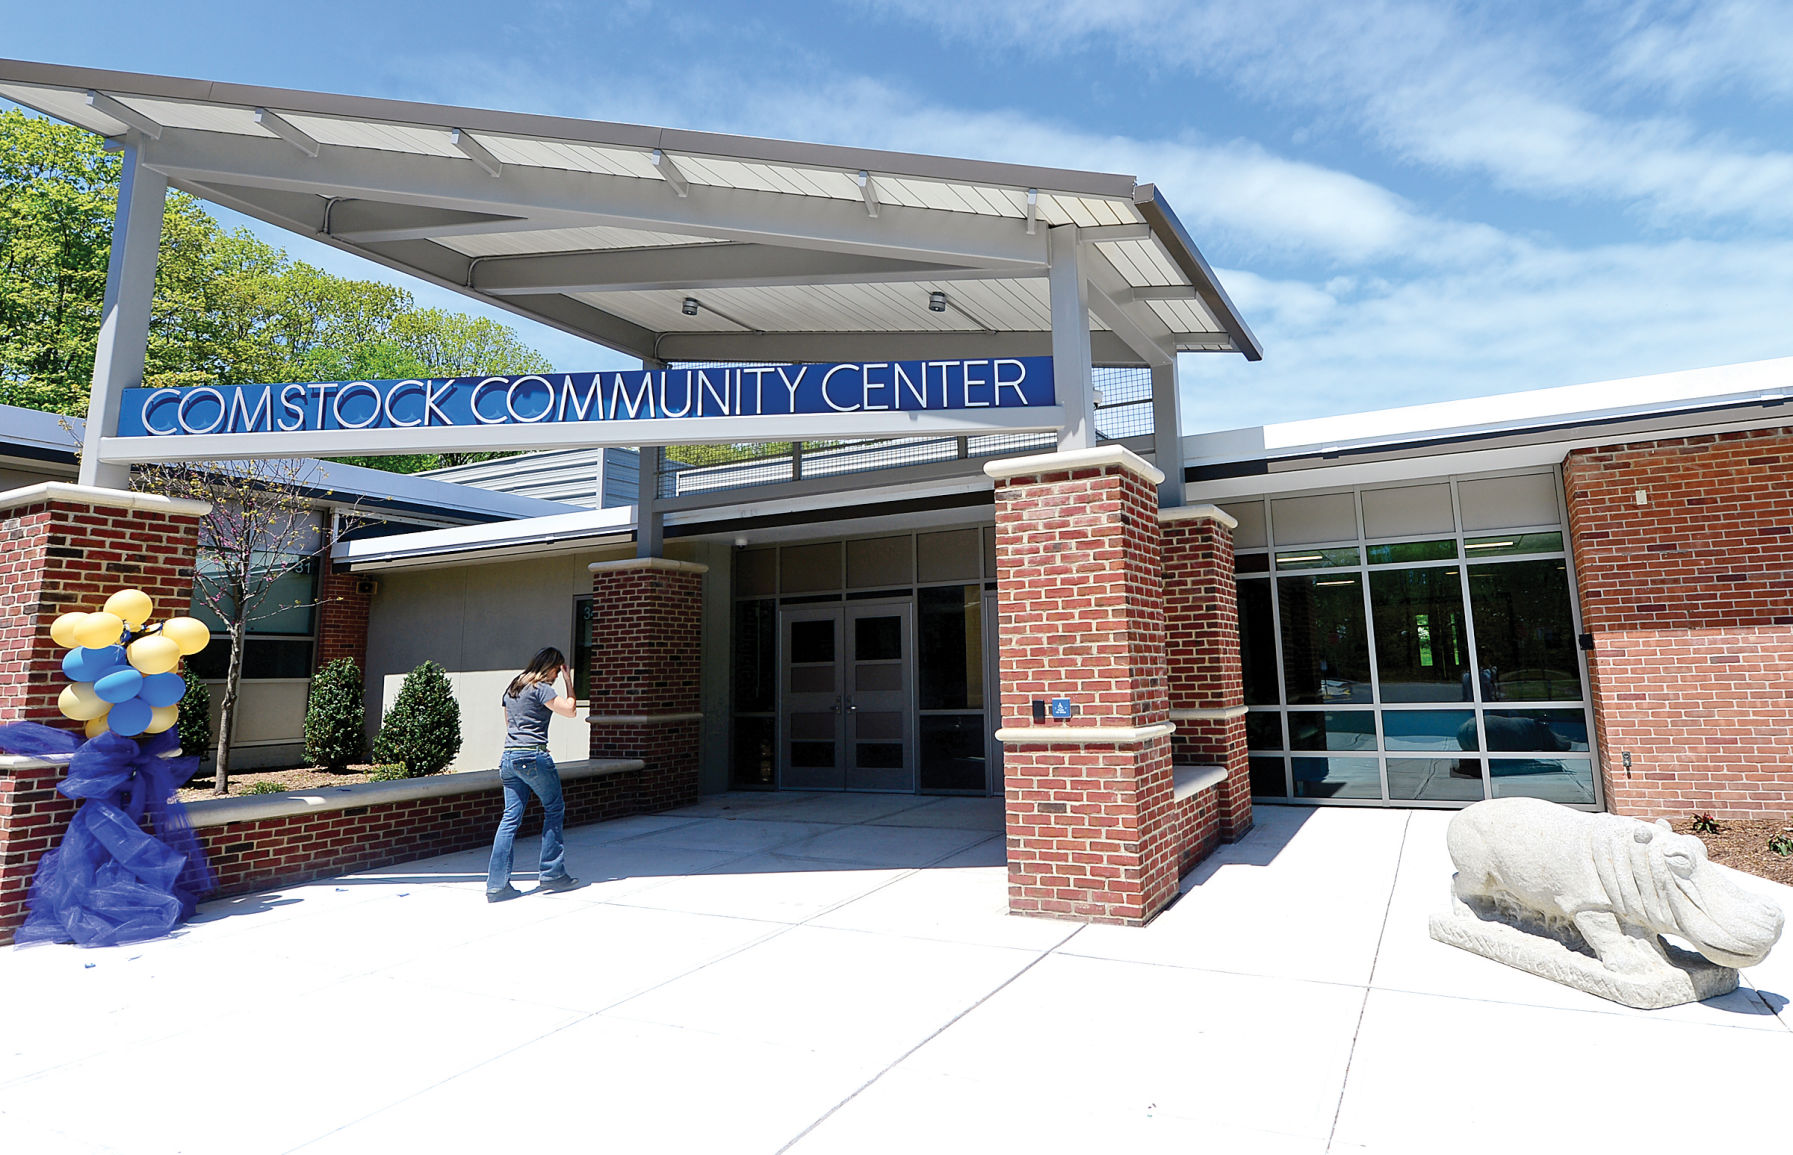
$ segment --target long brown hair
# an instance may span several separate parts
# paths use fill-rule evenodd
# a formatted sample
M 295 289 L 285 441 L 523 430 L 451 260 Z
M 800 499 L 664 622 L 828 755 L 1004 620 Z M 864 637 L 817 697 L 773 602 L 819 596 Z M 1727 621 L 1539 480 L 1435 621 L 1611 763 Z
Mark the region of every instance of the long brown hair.
M 566 660 L 560 649 L 547 647 L 539 651 L 530 661 L 523 671 L 512 680 L 506 692 L 507 697 L 515 698 L 528 686 L 550 680 L 553 672 L 558 668 L 567 666 Z

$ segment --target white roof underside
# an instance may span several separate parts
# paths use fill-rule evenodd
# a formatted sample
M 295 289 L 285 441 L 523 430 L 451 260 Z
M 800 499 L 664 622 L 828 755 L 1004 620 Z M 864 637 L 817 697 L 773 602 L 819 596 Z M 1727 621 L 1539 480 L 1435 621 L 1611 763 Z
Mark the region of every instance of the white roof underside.
M 1094 359 L 1100 364 L 1146 364 L 1177 351 L 1233 351 L 1257 359 L 1259 347 L 1161 195 L 1129 177 L 225 84 L 0 60 L 0 96 L 113 139 L 131 134 L 146 161 L 179 189 L 631 354 L 668 361 L 779 361 L 1042 354 L 1050 351 L 1046 235 L 1053 226 L 1079 225 L 1091 286 Z M 931 313 L 932 292 L 946 292 L 950 308 Z M 701 302 L 696 316 L 682 312 L 687 297 Z

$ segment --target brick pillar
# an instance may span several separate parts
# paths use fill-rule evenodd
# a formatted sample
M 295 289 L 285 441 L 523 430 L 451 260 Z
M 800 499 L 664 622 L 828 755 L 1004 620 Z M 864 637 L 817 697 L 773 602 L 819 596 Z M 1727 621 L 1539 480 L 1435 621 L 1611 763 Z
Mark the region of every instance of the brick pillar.
M 1218 786 L 1219 837 L 1234 842 L 1251 829 L 1252 816 L 1232 531 L 1237 521 L 1211 504 L 1162 510 L 1168 674 L 1170 717 L 1178 725 L 1173 741 L 1173 763 L 1224 768 L 1226 779 Z
M 1587 657 L 1606 807 L 1614 812 L 1651 819 L 1709 812 L 1720 818 L 1793 817 L 1793 483 L 1793 429 L 1781 427 L 1573 450 L 1562 467 L 1584 631 L 1594 639 Z
M 1142 924 L 1174 897 L 1178 882 L 1165 666 L 1162 564 L 1156 488 L 1163 476 L 1144 460 L 1116 445 L 990 463 L 984 470 L 996 480 L 1002 727 L 996 736 L 1004 743 L 1010 911 L 1098 922 Z M 1032 702 L 1070 698 L 1073 717 L 1036 721 Z
M 318 585 L 318 626 L 315 662 L 318 669 L 332 661 L 345 657 L 353 659 L 358 669 L 366 673 L 366 652 L 370 610 L 375 580 L 349 572 L 346 568 L 339 571 L 332 567 L 327 552 L 318 561 L 325 568 Z
M 655 812 L 693 803 L 698 797 L 701 661 L 702 579 L 706 565 L 659 558 L 640 558 L 590 565 L 593 584 L 590 757 L 594 758 L 641 758 L 648 764 L 641 778 L 640 812 Z
M 50 626 L 63 612 L 100 610 L 106 597 L 119 588 L 140 588 L 155 600 L 156 620 L 188 612 L 199 516 L 209 508 L 203 503 L 53 483 L 0 493 L 0 722 L 33 721 L 73 728 L 55 706 L 65 680 L 60 667 L 65 650 L 50 637 Z M 40 855 L 59 841 L 75 805 L 55 791 L 63 770 L 27 759 L 0 762 L 0 943 L 9 942 L 26 915 L 25 897 Z

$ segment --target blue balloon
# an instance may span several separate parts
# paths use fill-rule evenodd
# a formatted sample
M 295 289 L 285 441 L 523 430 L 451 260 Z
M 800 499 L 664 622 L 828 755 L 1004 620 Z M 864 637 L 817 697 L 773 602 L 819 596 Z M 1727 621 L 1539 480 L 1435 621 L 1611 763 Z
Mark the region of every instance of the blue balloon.
M 114 733 L 127 737 L 133 737 L 143 732 L 153 719 L 152 709 L 148 703 L 139 698 L 132 698 L 114 705 L 106 717 L 108 726 Z
M 145 677 L 138 695 L 152 707 L 163 707 L 177 704 L 186 693 L 186 684 L 181 675 L 171 672 L 166 672 Z
M 127 666 L 127 655 L 124 647 L 120 645 L 98 648 L 77 647 L 66 655 L 62 664 L 63 673 L 73 682 L 94 682 L 116 667 Z
M 104 701 L 119 704 L 138 697 L 144 682 L 144 676 L 134 668 L 126 666 L 106 672 L 95 681 L 95 693 Z

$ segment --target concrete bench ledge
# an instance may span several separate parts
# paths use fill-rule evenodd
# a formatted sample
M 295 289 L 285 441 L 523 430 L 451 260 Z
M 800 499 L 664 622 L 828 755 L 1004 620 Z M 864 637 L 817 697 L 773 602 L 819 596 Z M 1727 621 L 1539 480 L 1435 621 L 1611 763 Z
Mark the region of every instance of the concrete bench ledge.
M 458 794 L 500 789 L 500 771 L 493 769 L 389 781 L 352 784 L 318 790 L 207 799 L 186 804 L 188 819 L 193 828 L 202 828 L 302 814 L 312 814 Z M 640 759 L 576 760 L 556 765 L 563 782 L 643 770 L 647 764 Z
M 1225 766 L 1173 766 L 1173 798 L 1178 801 L 1207 789 L 1215 788 L 1225 781 L 1227 774 Z

